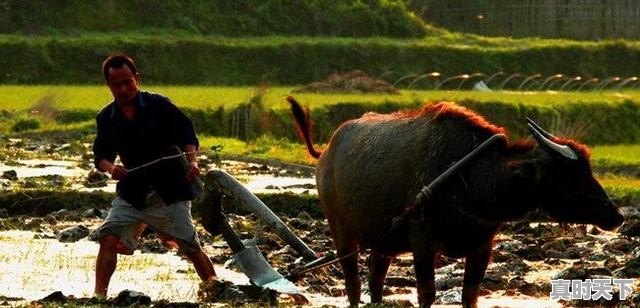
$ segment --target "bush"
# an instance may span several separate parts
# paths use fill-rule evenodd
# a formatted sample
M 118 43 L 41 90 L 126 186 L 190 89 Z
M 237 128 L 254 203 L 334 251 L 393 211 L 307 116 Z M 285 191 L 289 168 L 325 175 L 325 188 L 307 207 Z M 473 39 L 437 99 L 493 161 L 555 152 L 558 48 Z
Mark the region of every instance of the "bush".
M 68 110 L 60 111 L 57 115 L 55 121 L 61 124 L 66 124 L 77 123 L 92 120 L 96 117 L 96 110 L 86 109 L 74 109 L 72 110 Z
M 287 35 L 324 36 L 328 35 L 361 37 L 377 36 L 417 37 L 425 35 L 425 27 L 423 22 L 409 11 L 401 0 L 366 0 L 362 1 L 342 0 L 317 0 L 305 1 L 293 0 L 193 1 L 163 0 L 107 1 L 91 0 L 71 2 L 6 0 L 0 3 L 0 33 L 47 34 L 74 34 L 86 32 L 99 32 L 140 31 L 152 33 L 161 32 L 178 32 L 196 34 L 233 36 Z
M 41 127 L 41 124 L 39 120 L 35 118 L 20 118 L 15 121 L 11 128 L 12 132 L 21 132 L 23 131 L 37 129 Z

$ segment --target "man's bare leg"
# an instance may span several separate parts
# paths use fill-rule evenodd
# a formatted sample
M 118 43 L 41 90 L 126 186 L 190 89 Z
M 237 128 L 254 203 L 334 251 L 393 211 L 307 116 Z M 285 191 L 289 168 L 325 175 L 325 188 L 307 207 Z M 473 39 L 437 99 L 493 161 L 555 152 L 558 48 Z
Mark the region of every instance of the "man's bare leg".
M 95 295 L 99 297 L 106 297 L 110 279 L 115 270 L 117 262 L 117 253 L 116 249 L 119 238 L 117 236 L 110 234 L 100 238 L 100 246 L 96 262 Z
M 216 273 L 214 269 L 212 261 L 210 259 L 204 252 L 200 251 L 201 252 L 190 253 L 186 253 L 186 256 L 190 259 L 193 264 L 196 271 L 201 279 L 201 280 L 206 281 L 210 280 L 212 278 L 216 277 Z

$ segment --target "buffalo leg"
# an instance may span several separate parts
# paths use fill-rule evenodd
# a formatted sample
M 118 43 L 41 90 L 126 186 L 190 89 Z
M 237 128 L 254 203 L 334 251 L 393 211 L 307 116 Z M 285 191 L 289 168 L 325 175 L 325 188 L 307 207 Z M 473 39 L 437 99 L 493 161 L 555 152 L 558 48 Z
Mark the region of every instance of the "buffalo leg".
M 491 251 L 491 245 L 492 241 L 489 241 L 488 243 L 472 254 L 466 257 L 465 264 L 465 271 L 463 284 L 462 301 L 463 307 L 468 308 L 473 308 L 477 307 L 477 300 L 481 282 L 483 278 L 490 259 Z
M 436 289 L 435 291 L 435 276 L 434 261 L 435 253 L 420 253 L 416 254 L 414 251 L 414 269 L 416 273 L 416 277 L 418 297 L 418 302 L 421 307 L 431 307 L 431 306 L 435 300 Z
M 344 216 L 339 212 L 334 212 L 330 210 L 337 207 L 328 205 L 336 203 L 330 197 L 320 198 L 320 204 L 324 211 L 327 218 L 332 239 L 336 249 L 337 256 L 340 260 L 340 264 L 344 277 L 345 283 L 345 287 L 350 306 L 356 307 L 360 304 L 361 290 L 361 285 L 358 268 L 359 242 L 353 236 L 353 231 L 349 228 L 349 224 L 343 221 Z
M 351 255 L 341 260 L 340 262 L 343 272 L 345 280 L 345 285 L 347 296 L 349 300 L 350 306 L 354 307 L 358 306 L 360 302 L 361 288 L 361 284 L 358 273 L 358 254 L 355 248 L 352 250 L 337 250 L 339 256 L 345 256 L 351 254 Z
M 372 251 L 370 255 L 369 264 L 368 284 L 370 292 L 371 299 L 371 303 L 378 303 L 382 302 L 384 281 L 392 259 L 391 257 L 381 254 L 376 251 Z
M 424 230 L 422 224 L 410 222 L 410 230 L 411 248 L 413 253 L 414 263 L 414 267 L 416 278 L 419 307 L 431 307 L 431 306 L 435 300 L 436 289 L 435 288 L 435 268 L 434 263 L 436 252 L 427 239 L 426 239 Z

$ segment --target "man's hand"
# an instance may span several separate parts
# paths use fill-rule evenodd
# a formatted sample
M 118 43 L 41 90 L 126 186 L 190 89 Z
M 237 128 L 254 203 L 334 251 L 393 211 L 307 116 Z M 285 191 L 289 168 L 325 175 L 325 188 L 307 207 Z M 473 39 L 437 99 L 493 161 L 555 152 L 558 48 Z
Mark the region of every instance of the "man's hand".
M 111 178 L 115 180 L 120 180 L 126 176 L 128 172 L 127 171 L 122 165 L 114 165 L 114 167 L 108 172 L 111 174 Z
M 192 183 L 197 176 L 199 178 L 201 176 L 199 167 L 198 166 L 197 162 L 192 162 L 189 164 L 189 168 L 187 171 L 187 180 Z

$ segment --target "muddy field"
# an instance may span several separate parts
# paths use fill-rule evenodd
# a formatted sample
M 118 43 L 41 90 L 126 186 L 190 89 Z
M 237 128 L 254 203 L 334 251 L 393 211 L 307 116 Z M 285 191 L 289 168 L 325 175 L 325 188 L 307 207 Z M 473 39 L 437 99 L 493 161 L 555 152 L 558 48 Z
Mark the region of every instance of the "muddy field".
M 0 306 L 58 306 L 64 303 L 81 305 L 126 306 L 134 300 L 160 307 L 192 307 L 211 304 L 232 305 L 255 303 L 259 305 L 312 306 L 348 306 L 339 266 L 331 265 L 291 279 L 308 302 L 299 297 L 279 294 L 249 287 L 247 279 L 232 261 L 233 253 L 220 237 L 212 237 L 200 228 L 199 233 L 206 251 L 212 258 L 219 276 L 250 294 L 248 299 L 214 297 L 208 285 L 200 285 L 197 276 L 189 263 L 172 251 L 166 249 L 152 232 L 145 233 L 142 249 L 131 256 L 121 256 L 106 301 L 92 298 L 94 268 L 97 245 L 88 238 L 88 233 L 106 216 L 107 206 L 89 204 L 76 210 L 58 210 L 36 217 L 29 212 L 11 216 L 0 208 Z M 591 226 L 561 225 L 550 222 L 517 222 L 506 224 L 496 241 L 492 261 L 484 278 L 479 307 L 640 307 L 640 242 L 640 213 L 636 205 L 623 208 L 628 221 L 617 233 L 603 232 Z M 0 189 L 6 192 L 48 188 L 54 191 L 75 190 L 99 190 L 113 191 L 113 182 L 91 171 L 86 145 L 16 140 L 6 140 L 0 166 Z M 311 168 L 278 164 L 236 162 L 224 162 L 220 167 L 238 178 L 255 192 L 315 194 Z M 304 264 L 300 257 L 261 221 L 251 214 L 245 215 L 226 213 L 231 225 L 244 239 L 255 239 L 262 253 L 273 267 L 286 276 L 294 272 Z M 550 299 L 551 279 L 637 278 L 628 299 L 621 301 L 615 288 L 611 301 L 555 301 Z M 401 255 L 394 259 L 386 281 L 386 298 L 391 306 L 417 306 L 411 255 Z M 318 254 L 331 254 L 332 249 L 326 221 L 303 210 L 293 215 L 282 216 L 283 221 Z M 437 307 L 457 307 L 460 302 L 464 260 L 442 257 L 437 265 Z M 366 282 L 366 256 L 360 255 L 361 279 Z M 202 156 L 203 168 L 215 168 L 214 158 Z M 367 286 L 363 282 L 363 302 L 368 303 Z M 125 294 L 124 290 L 134 290 L 149 297 Z

